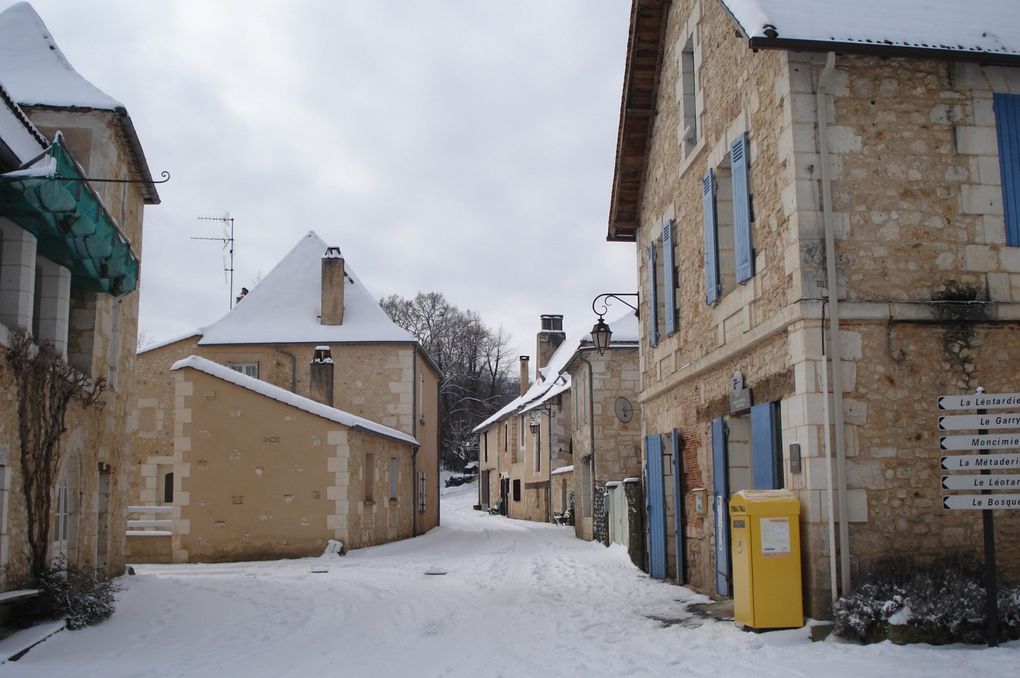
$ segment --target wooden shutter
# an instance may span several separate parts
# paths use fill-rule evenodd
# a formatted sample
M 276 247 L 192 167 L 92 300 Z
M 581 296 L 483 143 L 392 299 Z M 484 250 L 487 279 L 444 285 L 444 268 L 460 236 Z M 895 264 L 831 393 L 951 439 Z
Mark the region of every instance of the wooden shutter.
M 728 456 L 725 421 L 720 417 L 713 420 L 711 425 L 712 439 L 712 465 L 714 508 L 717 591 L 720 595 L 729 596 L 731 589 L 731 569 L 728 506 L 729 491 L 728 472 Z
M 1020 95 L 994 93 L 993 101 L 998 137 L 998 145 L 1003 203 L 1007 246 L 1020 246 Z
M 648 571 L 651 578 L 664 579 L 667 573 L 665 531 L 665 509 L 662 441 L 658 435 L 650 435 L 645 437 L 645 461 L 646 467 L 648 531 Z
M 677 319 L 675 289 L 675 273 L 673 231 L 673 220 L 669 219 L 663 226 L 662 236 L 663 248 L 664 311 L 665 332 L 669 334 L 677 331 Z
M 778 410 L 775 403 L 768 402 L 752 406 L 750 413 L 752 469 L 752 489 L 781 489 L 783 485 L 780 447 Z
M 754 275 L 752 236 L 750 218 L 750 193 L 746 135 L 742 134 L 733 141 L 730 148 L 732 179 L 732 193 L 736 279 L 737 283 L 744 283 Z
M 717 221 L 715 211 L 715 183 L 713 171 L 710 169 L 703 179 L 704 248 L 704 258 L 706 293 L 706 303 L 712 305 L 720 298 L 720 279 L 718 261 L 718 244 Z
M 673 466 L 674 486 L 675 545 L 676 561 L 676 581 L 678 585 L 683 585 L 686 580 L 685 549 L 685 520 L 683 486 L 684 467 L 682 454 L 683 450 L 681 437 L 679 429 L 672 429 L 671 446 Z
M 648 260 L 647 264 L 648 278 L 648 296 L 649 302 L 648 325 L 648 330 L 649 346 L 656 347 L 658 340 L 657 289 L 656 251 L 655 242 L 653 241 L 648 244 Z

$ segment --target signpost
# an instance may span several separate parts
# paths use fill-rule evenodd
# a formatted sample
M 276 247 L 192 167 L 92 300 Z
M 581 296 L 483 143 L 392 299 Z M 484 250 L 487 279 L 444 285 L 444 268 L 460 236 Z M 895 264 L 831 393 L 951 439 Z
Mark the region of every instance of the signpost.
M 998 646 L 998 613 L 993 510 L 1020 509 L 1020 474 L 992 474 L 992 470 L 1020 470 L 1020 453 L 991 454 L 991 450 L 1020 449 L 1020 433 L 988 434 L 989 430 L 1020 429 L 1020 412 L 988 414 L 989 409 L 1020 408 L 1020 393 L 986 394 L 980 387 L 975 394 L 938 396 L 937 404 L 939 411 L 976 410 L 976 414 L 944 415 L 937 419 L 941 431 L 960 431 L 977 430 L 977 434 L 940 436 L 940 450 L 978 450 L 978 455 L 942 456 L 940 462 L 943 471 L 978 471 L 978 474 L 941 475 L 942 490 L 980 490 L 980 494 L 951 494 L 942 496 L 945 510 L 982 510 L 984 540 L 986 604 L 985 608 L 988 642 L 990 646 Z M 992 494 L 996 490 L 1014 490 L 1012 494 Z

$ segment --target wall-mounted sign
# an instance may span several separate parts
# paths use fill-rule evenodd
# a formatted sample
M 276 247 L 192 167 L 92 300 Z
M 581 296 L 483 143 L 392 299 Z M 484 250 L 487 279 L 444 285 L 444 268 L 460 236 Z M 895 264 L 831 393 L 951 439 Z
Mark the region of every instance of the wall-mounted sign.
M 752 403 L 752 399 L 750 389 L 746 388 L 743 375 L 740 371 L 734 371 L 731 381 L 730 402 L 730 414 L 738 414 L 750 410 Z
M 939 410 L 991 409 L 1000 409 L 1014 407 L 1020 407 L 1020 393 L 954 395 L 938 396 L 937 402 Z

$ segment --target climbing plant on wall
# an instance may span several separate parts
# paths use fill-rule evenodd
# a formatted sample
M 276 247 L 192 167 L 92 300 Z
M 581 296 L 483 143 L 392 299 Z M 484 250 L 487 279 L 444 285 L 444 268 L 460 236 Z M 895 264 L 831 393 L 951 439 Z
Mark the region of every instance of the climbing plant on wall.
M 37 578 L 46 568 L 47 549 L 50 539 L 51 514 L 55 483 L 62 463 L 61 439 L 66 430 L 65 421 L 67 410 L 73 402 L 85 409 L 102 407 L 105 380 L 92 380 L 67 363 L 49 342 L 37 347 L 27 331 L 17 330 L 11 333 L 11 344 L 7 352 L 8 363 L 15 378 L 18 404 L 18 423 L 20 443 L 20 461 L 27 520 L 27 538 L 31 554 L 31 571 Z

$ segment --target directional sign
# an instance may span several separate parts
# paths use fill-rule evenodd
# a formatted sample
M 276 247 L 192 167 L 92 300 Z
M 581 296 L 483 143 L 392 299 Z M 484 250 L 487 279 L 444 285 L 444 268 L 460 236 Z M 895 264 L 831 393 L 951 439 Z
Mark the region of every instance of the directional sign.
M 942 476 L 942 489 L 955 490 L 1020 490 L 1020 475 L 991 474 L 987 475 L 962 475 Z
M 969 395 L 949 395 L 939 396 L 937 400 L 939 410 L 989 409 L 1001 409 L 1015 407 L 1020 407 L 1020 393 L 982 394 Z
M 1020 454 L 991 454 L 987 455 L 942 456 L 941 461 L 941 469 L 946 470 L 973 470 L 996 469 L 1020 469 Z
M 943 497 L 943 504 L 945 509 L 954 510 L 975 510 L 998 509 L 1020 509 L 1020 494 L 1001 494 L 997 495 L 951 495 Z
M 960 435 L 944 436 L 940 438 L 940 449 L 945 450 L 981 450 L 1004 449 L 1020 449 L 1020 434 L 992 434 L 988 435 Z
M 999 414 L 960 415 L 940 416 L 938 422 L 940 430 L 1001 429 L 1020 428 L 1020 413 L 1003 413 Z

